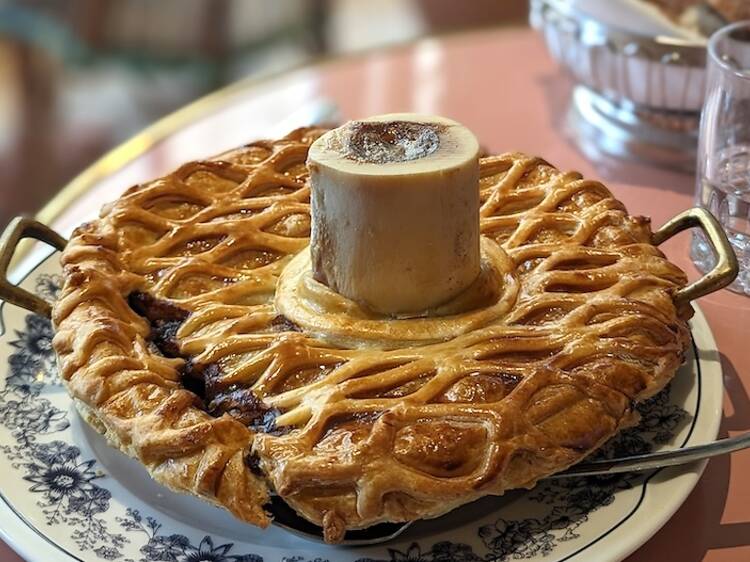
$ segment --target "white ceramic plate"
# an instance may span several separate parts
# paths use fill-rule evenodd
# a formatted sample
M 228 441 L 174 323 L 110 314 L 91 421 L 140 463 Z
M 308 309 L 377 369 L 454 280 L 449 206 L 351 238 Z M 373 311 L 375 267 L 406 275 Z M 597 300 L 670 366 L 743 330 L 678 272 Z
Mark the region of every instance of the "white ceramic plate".
M 139 464 L 107 446 L 100 436 L 79 419 L 56 375 L 49 321 L 6 303 L 0 305 L 0 364 L 3 368 L 0 395 L 0 534 L 19 552 L 31 561 L 101 560 L 189 562 L 364 562 L 399 561 L 422 562 L 469 562 L 515 560 L 542 560 L 552 562 L 567 560 L 621 560 L 651 537 L 679 507 L 695 485 L 706 463 L 636 475 L 549 480 L 530 491 L 510 493 L 500 498 L 485 498 L 436 520 L 418 523 L 391 544 L 365 548 L 343 548 L 306 541 L 275 527 L 263 531 L 236 521 L 226 512 L 191 497 L 177 495 L 153 482 Z M 692 323 L 694 347 L 671 387 L 641 407 L 642 421 L 638 428 L 626 431 L 605 448 L 604 455 L 619 456 L 707 442 L 716 438 L 722 414 L 722 377 L 714 340 L 702 314 L 698 311 Z M 22 286 L 54 299 L 60 279 L 56 254 L 42 261 L 23 281 Z

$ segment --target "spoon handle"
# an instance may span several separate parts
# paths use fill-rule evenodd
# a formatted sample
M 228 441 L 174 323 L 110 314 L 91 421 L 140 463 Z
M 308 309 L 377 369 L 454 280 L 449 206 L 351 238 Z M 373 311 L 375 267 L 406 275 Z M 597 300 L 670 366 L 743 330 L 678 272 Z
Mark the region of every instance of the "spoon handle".
M 678 449 L 628 457 L 587 462 L 577 464 L 564 471 L 551 475 L 546 478 L 558 478 L 576 476 L 600 475 L 649 470 L 654 469 L 684 464 L 725 454 L 744 449 L 750 448 L 750 432 L 733 437 L 719 440 L 706 444 Z

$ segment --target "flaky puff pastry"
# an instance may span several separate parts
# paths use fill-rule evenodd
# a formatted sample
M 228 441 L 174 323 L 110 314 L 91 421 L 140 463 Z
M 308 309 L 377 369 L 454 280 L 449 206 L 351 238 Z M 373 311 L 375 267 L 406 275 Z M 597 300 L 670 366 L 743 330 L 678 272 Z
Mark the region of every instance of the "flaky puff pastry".
M 634 404 L 658 392 L 673 377 L 687 347 L 689 308 L 676 310 L 671 296 L 687 279 L 652 243 L 649 221 L 631 216 L 602 184 L 556 170 L 541 159 L 515 153 L 481 159 L 481 228 L 485 279 L 495 284 L 423 318 L 391 319 L 374 315 L 310 279 L 304 264 L 310 224 L 306 161 L 307 148 L 324 130 L 303 128 L 278 141 L 257 142 L 206 161 L 188 163 L 168 176 L 133 188 L 103 210 L 99 219 L 78 228 L 63 254 L 64 290 L 54 309 L 55 346 L 64 380 L 82 415 L 116 447 L 140 460 L 158 482 L 225 507 L 243 521 L 264 527 L 271 519 L 264 507 L 272 490 L 304 517 L 323 527 L 327 541 L 340 541 L 345 531 L 379 523 L 435 517 L 477 498 L 535 484 L 538 479 L 576 463 L 636 419 Z

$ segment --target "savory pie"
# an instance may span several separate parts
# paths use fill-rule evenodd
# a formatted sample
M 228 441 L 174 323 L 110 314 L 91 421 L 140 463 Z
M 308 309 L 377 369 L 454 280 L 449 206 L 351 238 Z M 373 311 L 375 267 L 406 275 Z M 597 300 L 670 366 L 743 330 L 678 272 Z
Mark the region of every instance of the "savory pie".
M 225 508 L 244 521 L 263 527 L 270 523 L 269 494 L 276 494 L 304 517 L 323 528 L 327 542 L 339 542 L 345 531 L 375 524 L 435 517 L 477 498 L 535 484 L 537 480 L 580 461 L 624 427 L 637 423 L 634 404 L 661 390 L 673 376 L 687 349 L 689 306 L 676 309 L 671 296 L 687 279 L 652 243 L 648 218 L 632 217 L 601 183 L 559 171 L 541 159 L 513 153 L 480 159 L 481 249 L 501 284 L 488 307 L 431 318 L 386 318 L 372 314 L 319 287 L 317 306 L 304 295 L 284 302 L 299 305 L 314 331 L 279 313 L 276 293 L 280 278 L 292 281 L 309 244 L 310 218 L 307 154 L 311 143 L 326 131 L 308 127 L 277 141 L 255 142 L 209 160 L 188 163 L 167 176 L 132 188 L 102 211 L 99 218 L 77 229 L 62 256 L 65 285 L 52 314 L 61 373 L 81 415 L 116 447 L 140 461 L 157 481 Z

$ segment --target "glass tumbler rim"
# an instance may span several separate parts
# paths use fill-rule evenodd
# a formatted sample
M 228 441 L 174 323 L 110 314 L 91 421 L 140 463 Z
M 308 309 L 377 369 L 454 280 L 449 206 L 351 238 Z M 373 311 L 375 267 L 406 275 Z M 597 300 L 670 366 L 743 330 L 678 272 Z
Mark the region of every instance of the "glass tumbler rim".
M 739 29 L 745 29 L 750 33 L 750 20 L 744 20 L 724 26 L 712 34 L 709 40 L 707 49 L 710 58 L 719 69 L 724 72 L 729 73 L 742 80 L 750 81 L 750 74 L 746 71 L 741 71 L 737 70 L 728 64 L 723 58 L 718 51 L 718 45 L 720 41 L 730 34 Z

